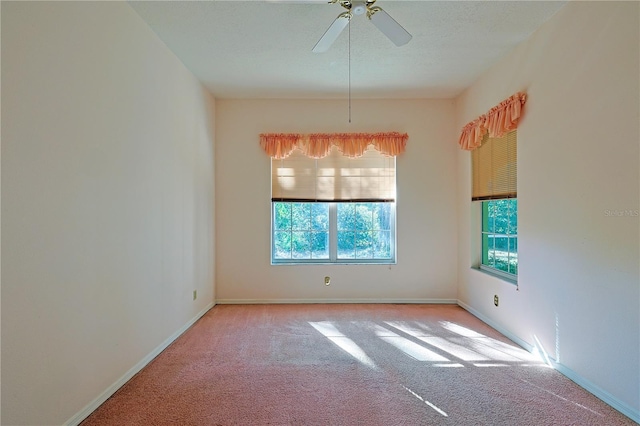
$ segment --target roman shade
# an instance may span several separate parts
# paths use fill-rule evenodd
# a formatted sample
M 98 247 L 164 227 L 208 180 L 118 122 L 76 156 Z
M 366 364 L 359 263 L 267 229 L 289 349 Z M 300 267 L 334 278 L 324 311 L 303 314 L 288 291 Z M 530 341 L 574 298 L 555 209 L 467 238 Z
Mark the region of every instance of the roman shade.
M 472 201 L 512 198 L 517 198 L 517 131 L 514 130 L 501 137 L 492 138 L 486 133 L 480 146 L 472 151 Z
M 395 157 L 383 155 L 372 146 L 365 150 L 360 157 L 355 158 L 344 156 L 337 147 L 333 147 L 326 156 L 317 159 L 309 157 L 299 150 L 292 151 L 286 158 L 278 159 L 272 157 L 272 201 L 284 201 L 359 202 L 395 202 L 396 192 Z

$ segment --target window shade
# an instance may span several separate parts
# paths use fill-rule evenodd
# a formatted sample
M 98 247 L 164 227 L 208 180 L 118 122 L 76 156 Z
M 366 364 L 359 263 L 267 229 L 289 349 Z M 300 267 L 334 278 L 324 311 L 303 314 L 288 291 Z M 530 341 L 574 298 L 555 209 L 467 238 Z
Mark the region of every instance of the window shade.
M 327 157 L 319 159 L 309 158 L 301 152 L 296 150 L 288 157 L 284 159 L 272 159 L 272 201 L 324 201 L 347 202 L 390 202 L 395 201 L 395 157 L 383 155 L 373 147 L 369 147 L 361 157 L 355 158 L 345 157 L 335 146 Z
M 517 198 L 517 131 L 514 130 L 499 138 L 488 137 L 488 134 L 484 136 L 481 146 L 472 151 L 472 200 L 483 200 Z

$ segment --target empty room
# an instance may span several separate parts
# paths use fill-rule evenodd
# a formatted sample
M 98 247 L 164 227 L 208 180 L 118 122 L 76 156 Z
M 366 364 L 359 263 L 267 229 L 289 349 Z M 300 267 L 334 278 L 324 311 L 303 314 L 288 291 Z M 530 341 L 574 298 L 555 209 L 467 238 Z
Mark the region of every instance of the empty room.
M 1 421 L 2 425 L 630 425 L 640 422 L 640 1 L 374 1 L 259 0 L 253 1 L 1 1 L 1 46 Z

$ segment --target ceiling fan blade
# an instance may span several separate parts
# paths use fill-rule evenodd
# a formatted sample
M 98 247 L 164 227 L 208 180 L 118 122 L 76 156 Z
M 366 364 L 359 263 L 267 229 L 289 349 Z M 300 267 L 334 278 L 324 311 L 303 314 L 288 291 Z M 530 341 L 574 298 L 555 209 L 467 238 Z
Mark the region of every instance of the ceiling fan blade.
M 326 52 L 332 44 L 333 44 L 340 34 L 348 24 L 350 20 L 351 16 L 349 12 L 344 12 L 338 16 L 316 44 L 313 48 L 311 52 L 318 53 Z
M 401 46 L 406 44 L 412 39 L 412 35 L 409 33 L 387 13 L 382 8 L 377 7 L 371 9 L 371 13 L 369 14 L 369 18 L 373 24 L 397 46 Z

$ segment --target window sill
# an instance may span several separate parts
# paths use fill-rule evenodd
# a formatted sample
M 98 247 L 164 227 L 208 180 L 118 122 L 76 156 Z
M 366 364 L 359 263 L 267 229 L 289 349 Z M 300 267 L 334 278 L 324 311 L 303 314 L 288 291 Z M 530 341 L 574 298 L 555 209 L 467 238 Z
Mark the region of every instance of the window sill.
M 329 266 L 358 265 L 369 265 L 373 266 L 377 265 L 384 266 L 392 266 L 398 263 L 394 261 L 364 262 L 353 261 L 333 262 L 284 262 L 271 262 L 271 266 L 317 266 L 319 265 L 324 266 L 331 265 Z
M 517 276 L 512 277 L 497 273 L 487 269 L 481 268 L 476 266 L 472 266 L 471 269 L 483 274 L 488 275 L 495 278 L 513 285 L 518 286 L 518 281 Z

